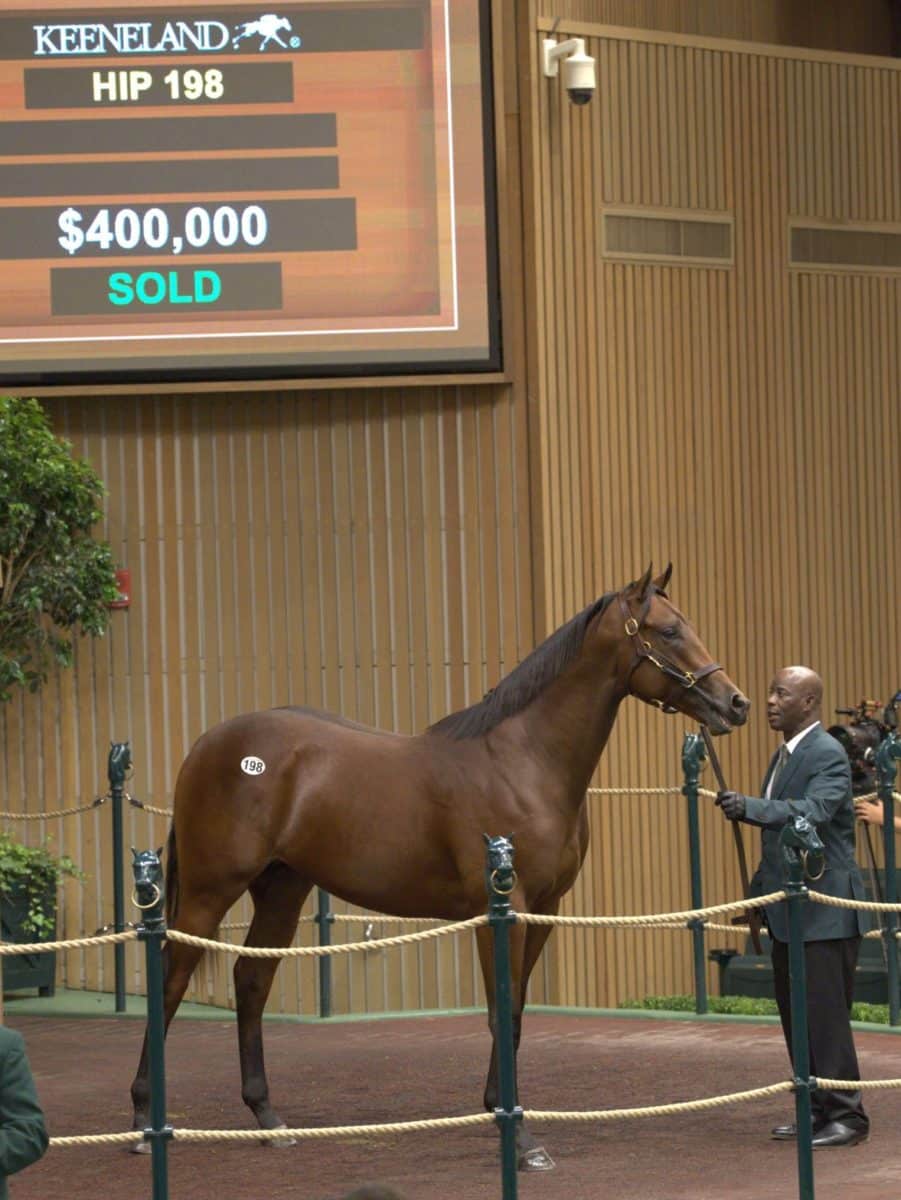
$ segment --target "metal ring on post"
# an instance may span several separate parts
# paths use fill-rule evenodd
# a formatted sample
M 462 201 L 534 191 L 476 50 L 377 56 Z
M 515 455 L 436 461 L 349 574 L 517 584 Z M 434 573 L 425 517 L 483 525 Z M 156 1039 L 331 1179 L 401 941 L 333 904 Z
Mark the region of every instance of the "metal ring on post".
M 814 875 L 809 874 L 807 867 L 809 852 L 803 849 L 799 852 L 803 868 L 804 876 L 811 882 L 815 882 L 822 878 L 825 872 L 826 866 L 825 855 L 822 856 L 822 865 L 818 874 Z
M 491 871 L 490 880 L 491 886 L 497 895 L 509 895 L 515 888 L 517 881 L 516 871 L 511 871 L 510 882 L 508 887 L 498 887 L 497 878 L 499 871 L 497 868 Z
M 161 891 L 158 885 L 152 883 L 154 893 L 154 897 L 149 903 L 143 904 L 140 902 L 134 890 L 132 896 L 132 901 L 135 906 L 142 910 L 146 910 L 155 906 L 159 901 L 161 897 Z

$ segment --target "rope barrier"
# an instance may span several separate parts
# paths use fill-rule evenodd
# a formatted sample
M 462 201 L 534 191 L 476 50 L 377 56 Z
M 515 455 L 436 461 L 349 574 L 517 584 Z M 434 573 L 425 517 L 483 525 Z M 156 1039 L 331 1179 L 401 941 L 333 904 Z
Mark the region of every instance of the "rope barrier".
M 380 1124 L 302 1128 L 279 1127 L 271 1130 L 213 1130 L 173 1129 L 173 1140 L 191 1142 L 233 1141 L 266 1142 L 274 1140 L 312 1140 L 382 1135 L 459 1128 L 495 1122 L 493 1113 L 484 1112 L 460 1117 L 438 1118 Z M 132 1131 L 128 1133 L 50 1137 L 50 1147 L 67 1148 L 77 1146 L 129 1144 L 141 1139 L 141 1131 Z
M 626 1109 L 600 1110 L 579 1112 L 571 1111 L 549 1111 L 529 1110 L 522 1113 L 525 1120 L 535 1121 L 572 1120 L 586 1122 L 668 1115 L 696 1111 L 702 1111 L 723 1105 L 771 1097 L 794 1090 L 794 1082 L 783 1081 L 779 1083 L 745 1091 L 678 1103 Z
M 39 953 L 83 947 L 113 944 L 136 940 L 138 936 L 136 928 L 121 932 L 77 939 L 31 943 L 0 943 L 0 956 L 10 956 Z
M 615 917 L 598 917 L 558 916 L 539 914 L 516 914 L 517 919 L 527 924 L 559 924 L 565 926 L 605 927 L 620 926 L 656 926 L 702 918 L 706 916 L 734 911 L 745 911 L 750 906 L 747 900 L 734 902 L 692 910 L 664 914 Z M 784 891 L 778 891 L 754 898 L 754 906 L 770 904 L 785 899 L 788 894 Z
M 214 941 L 173 929 L 167 931 L 167 939 L 204 948 L 239 954 L 243 957 L 274 958 L 289 957 L 318 957 L 336 954 L 345 954 L 361 948 L 368 951 L 422 941 L 488 925 L 488 915 L 480 915 L 465 921 L 409 934 L 355 943 L 310 947 L 261 948 Z
M 875 1080 L 868 1081 L 862 1080 L 838 1080 L 816 1077 L 817 1086 L 829 1090 L 837 1090 L 854 1091 L 860 1089 L 866 1089 L 875 1090 L 901 1087 L 901 1079 Z
M 901 912 L 901 903 L 892 904 L 881 902 L 860 901 L 832 896 L 809 889 L 808 898 L 811 901 L 837 907 L 857 909 L 864 911 L 870 911 Z
M 343 1138 L 385 1136 L 403 1133 L 442 1130 L 494 1123 L 495 1116 L 486 1112 L 456 1117 L 422 1119 L 403 1122 L 306 1128 L 281 1127 L 271 1130 L 213 1130 L 173 1129 L 173 1140 L 196 1143 L 218 1141 L 263 1142 L 273 1140 L 320 1140 L 330 1138 Z M 636 1108 L 589 1111 L 554 1111 L 526 1110 L 522 1118 L 532 1121 L 566 1121 L 589 1122 L 659 1116 L 706 1110 L 724 1105 L 752 1101 L 771 1097 L 794 1090 L 793 1082 L 788 1080 L 758 1088 L 696 1100 Z M 140 1135 L 135 1131 L 127 1133 L 52 1137 L 49 1145 L 58 1148 L 98 1145 L 115 1145 L 133 1143 Z M 855 1082 L 854 1086 L 888 1087 L 894 1084 L 901 1085 L 899 1081 L 877 1081 L 870 1085 Z M 836 1081 L 818 1081 L 823 1086 L 835 1087 Z
M 207 949 L 237 954 L 243 957 L 317 957 L 349 953 L 356 950 L 368 951 L 424 941 L 481 927 L 488 923 L 487 915 L 479 915 L 468 920 L 412 933 L 354 943 L 312 947 L 250 947 L 203 938 L 175 929 L 167 930 L 167 939 Z M 515 918 L 525 924 L 558 925 L 566 927 L 648 927 L 684 929 L 689 921 L 701 920 L 710 915 L 747 910 L 747 899 L 709 907 L 672 913 L 613 917 L 589 917 L 515 913 Z M 121 943 L 138 939 L 138 930 L 130 929 L 122 932 L 75 939 L 34 943 L 0 943 L 0 957 Z M 811 890 L 808 894 L 811 901 L 841 907 L 864 910 L 901 912 L 901 905 L 850 900 L 830 896 Z M 788 893 L 780 891 L 754 898 L 755 905 L 761 906 L 786 899 Z M 741 933 L 747 931 L 746 927 L 709 924 L 704 921 L 705 929 Z M 346 915 L 347 920 L 369 920 L 369 918 Z M 419 920 L 419 918 L 384 918 L 388 920 Z M 868 936 L 879 936 L 879 931 L 872 931 Z
M 132 807 L 157 815 L 171 818 L 174 814 L 173 809 L 167 809 L 154 806 L 139 800 L 125 793 L 125 797 Z
M 38 813 L 19 813 L 0 811 L 0 819 L 29 821 L 34 820 L 43 820 L 66 816 L 92 810 L 101 806 L 112 797 L 105 795 L 97 798 L 89 804 L 56 810 L 45 811 Z

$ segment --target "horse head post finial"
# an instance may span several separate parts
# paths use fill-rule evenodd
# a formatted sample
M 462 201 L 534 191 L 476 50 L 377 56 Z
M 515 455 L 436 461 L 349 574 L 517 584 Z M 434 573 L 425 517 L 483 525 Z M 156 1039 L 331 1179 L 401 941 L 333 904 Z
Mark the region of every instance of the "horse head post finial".
M 133 903 L 143 912 L 143 922 L 145 926 L 157 924 L 162 921 L 164 901 L 163 874 L 161 859 L 162 848 L 156 851 L 138 851 L 132 847 L 132 868 L 134 879 Z
M 508 837 L 483 835 L 487 848 L 486 880 L 489 895 L 493 904 L 499 897 L 505 900 L 515 888 L 517 880 L 516 872 L 513 865 L 513 834 Z
M 690 732 L 685 734 L 682 751 L 682 763 L 684 779 L 683 794 L 688 794 L 686 789 L 697 788 L 701 770 L 707 759 L 703 738 L 700 734 Z
M 794 876 L 800 884 L 802 871 L 807 874 L 810 856 L 822 859 L 824 852 L 824 845 L 814 825 L 805 817 L 797 815 L 787 821 L 780 834 L 779 840 L 785 873 L 789 877 Z M 812 880 L 819 879 L 823 872 L 821 868 L 816 875 L 807 875 Z
M 129 743 L 125 742 L 117 743 L 113 742 L 108 757 L 108 777 L 111 787 L 120 787 L 124 785 L 126 775 L 132 764 Z

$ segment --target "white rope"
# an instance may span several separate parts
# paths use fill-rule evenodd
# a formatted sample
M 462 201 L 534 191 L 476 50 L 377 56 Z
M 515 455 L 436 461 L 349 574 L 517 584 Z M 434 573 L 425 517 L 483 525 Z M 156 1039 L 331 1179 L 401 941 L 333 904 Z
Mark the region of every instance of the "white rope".
M 528 1110 L 523 1113 L 524 1119 L 537 1122 L 558 1120 L 588 1122 L 670 1115 L 686 1112 L 706 1110 L 728 1104 L 755 1100 L 769 1097 L 794 1090 L 793 1081 L 783 1081 L 776 1084 L 740 1092 L 710 1097 L 693 1101 L 637 1108 L 575 1112 L 571 1111 L 548 1111 Z
M 31 943 L 0 943 L 0 956 L 13 956 L 27 954 L 33 954 L 73 948 L 114 944 L 137 939 L 137 931 L 133 929 L 117 933 L 62 941 Z
M 540 914 L 517 914 L 517 919 L 527 924 L 535 924 L 595 927 L 664 926 L 712 915 L 734 911 L 745 911 L 749 906 L 748 899 L 704 908 L 664 914 L 614 917 L 564 917 Z M 784 890 L 753 898 L 753 907 L 770 904 L 786 898 L 787 894 Z
M 466 921 L 409 934 L 355 943 L 310 947 L 261 948 L 214 941 L 172 929 L 166 934 L 170 940 L 207 949 L 234 953 L 244 957 L 274 958 L 289 957 L 312 957 L 344 954 L 360 949 L 368 951 L 417 942 L 474 929 L 487 924 L 489 919 L 487 915 L 480 915 Z
M 860 901 L 832 896 L 818 892 L 814 890 L 809 890 L 808 895 L 809 900 L 814 902 L 837 907 L 856 909 L 875 912 L 880 911 L 901 913 L 901 903 L 890 904 L 879 902 Z

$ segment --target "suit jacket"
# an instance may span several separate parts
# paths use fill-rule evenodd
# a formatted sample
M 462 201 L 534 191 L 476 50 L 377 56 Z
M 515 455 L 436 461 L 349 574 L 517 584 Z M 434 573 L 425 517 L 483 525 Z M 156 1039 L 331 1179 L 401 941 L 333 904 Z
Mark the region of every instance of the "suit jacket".
M 8 1192 L 6 1178 L 35 1162 L 44 1154 L 49 1143 L 43 1113 L 39 1105 L 21 1034 L 8 1028 L 0 1026 L 0 1200 L 7 1200 Z
M 745 797 L 745 822 L 762 827 L 762 858 L 750 885 L 751 897 L 783 889 L 785 878 L 779 834 L 790 817 L 803 814 L 815 826 L 825 846 L 825 872 L 819 880 L 809 882 L 810 888 L 837 897 L 866 900 L 864 885 L 855 858 L 855 826 L 849 761 L 842 745 L 819 725 L 814 728 L 799 742 L 777 780 L 771 797 Z M 860 910 L 839 908 L 805 901 L 802 911 L 804 941 L 857 937 L 871 927 L 870 915 Z M 787 902 L 765 905 L 766 920 L 773 937 L 786 943 L 789 939 Z M 761 790 L 764 794 L 777 760 L 775 754 L 766 772 Z

